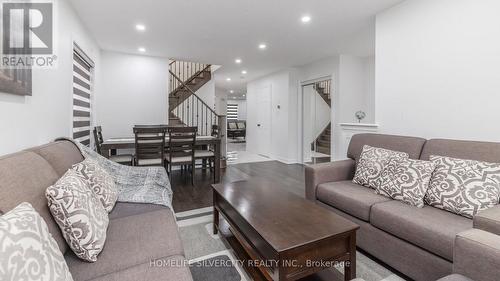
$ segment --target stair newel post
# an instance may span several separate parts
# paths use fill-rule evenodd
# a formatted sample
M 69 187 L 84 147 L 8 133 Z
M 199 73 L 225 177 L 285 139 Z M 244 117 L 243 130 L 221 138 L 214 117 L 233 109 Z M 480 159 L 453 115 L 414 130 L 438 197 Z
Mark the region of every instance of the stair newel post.
M 218 132 L 218 136 L 221 140 L 221 158 L 223 162 L 224 163 L 225 163 L 227 154 L 227 137 L 226 139 L 227 133 L 227 125 L 226 118 L 228 118 L 224 115 L 219 115 L 217 116 L 217 120 Z

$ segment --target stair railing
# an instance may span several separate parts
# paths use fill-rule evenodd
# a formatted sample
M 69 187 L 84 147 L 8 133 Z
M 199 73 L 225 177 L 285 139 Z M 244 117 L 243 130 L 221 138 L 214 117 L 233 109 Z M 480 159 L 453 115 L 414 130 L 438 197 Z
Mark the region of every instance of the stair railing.
M 169 71 L 172 77 L 178 82 L 180 87 L 184 87 L 191 92 L 190 96 L 175 107 L 171 112 L 183 122 L 187 126 L 191 126 L 198 127 L 198 135 L 211 135 L 213 125 L 217 125 L 219 129 L 219 137 L 225 136 L 225 130 L 221 130 L 225 127 L 225 120 L 226 116 L 222 115 L 218 115 L 215 111 L 200 98 L 189 87 L 181 78 L 171 71 Z
M 324 95 L 325 94 L 329 100 L 330 98 L 331 100 L 331 80 L 324 80 L 326 81 L 317 82 L 315 85 L 316 88 L 321 88 Z
M 195 78 L 202 72 L 206 71 L 210 71 L 211 64 L 205 64 L 192 62 L 178 61 L 175 60 L 169 63 L 169 72 L 175 74 L 176 79 L 170 74 L 170 81 L 169 94 L 176 90 L 182 87 L 184 82 L 186 85 L 191 80 Z

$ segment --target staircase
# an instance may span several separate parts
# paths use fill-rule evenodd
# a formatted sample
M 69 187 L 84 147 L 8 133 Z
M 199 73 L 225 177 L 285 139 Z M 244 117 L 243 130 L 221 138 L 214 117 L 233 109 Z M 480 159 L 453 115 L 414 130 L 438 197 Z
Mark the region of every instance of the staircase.
M 219 116 L 212 107 L 208 105 L 196 95 L 196 91 L 212 79 L 211 65 L 198 63 L 172 60 L 169 64 L 170 81 L 169 94 L 169 126 L 189 126 L 198 127 L 198 135 L 211 135 L 213 125 L 221 125 L 223 116 Z
M 331 121 L 316 139 L 316 151 L 324 154 L 331 155 Z M 331 109 L 331 79 L 326 81 L 322 81 L 315 84 L 314 88 L 316 91 L 323 99 L 329 106 Z
M 331 144 L 331 121 L 318 137 L 316 140 L 316 151 L 324 154 L 331 155 L 331 148 L 330 150 Z

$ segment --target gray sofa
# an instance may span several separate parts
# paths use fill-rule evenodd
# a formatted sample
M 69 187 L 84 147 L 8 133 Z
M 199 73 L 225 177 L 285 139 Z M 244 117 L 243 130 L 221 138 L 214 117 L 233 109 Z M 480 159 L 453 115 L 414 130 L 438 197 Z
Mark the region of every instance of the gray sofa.
M 185 264 L 184 253 L 175 218 L 171 210 L 160 205 L 125 203 L 118 202 L 109 216 L 110 220 L 105 247 L 95 263 L 89 263 L 81 260 L 76 257 L 66 243 L 56 223 L 49 212 L 45 195 L 46 188 L 54 183 L 74 164 L 84 160 L 75 144 L 68 141 L 59 141 L 6 156 L 0 158 L 0 212 L 4 213 L 10 210 L 22 202 L 29 202 L 43 217 L 66 260 L 75 281 L 86 280 L 118 280 L 122 281 L 131 280 L 165 280 L 186 281 L 193 280 L 190 271 Z
M 347 154 L 348 159 L 334 162 L 307 166 L 305 175 L 306 179 L 306 198 L 315 202 L 360 225 L 357 237 L 357 246 L 412 279 L 426 281 L 439 279 L 453 273 L 462 275 L 453 275 L 447 278 L 469 278 L 478 281 L 500 280 L 500 205 L 477 214 L 472 220 L 427 205 L 423 208 L 417 208 L 389 198 L 375 194 L 372 189 L 357 185 L 352 182 L 357 161 L 365 144 L 371 146 L 407 152 L 411 158 L 428 160 L 430 155 L 438 155 L 500 163 L 500 143 L 493 143 L 436 139 L 426 140 L 421 138 L 373 134 L 359 134 L 352 137 Z

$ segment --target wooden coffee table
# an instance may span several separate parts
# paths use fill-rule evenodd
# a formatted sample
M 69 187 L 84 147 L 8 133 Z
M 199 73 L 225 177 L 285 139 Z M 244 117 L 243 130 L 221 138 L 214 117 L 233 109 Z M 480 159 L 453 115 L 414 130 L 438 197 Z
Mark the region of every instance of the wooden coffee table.
M 259 280 L 296 280 L 319 272 L 331 267 L 337 262 L 345 262 L 345 280 L 350 280 L 356 277 L 356 231 L 359 226 L 328 210 L 287 191 L 277 183 L 255 179 L 247 181 L 242 181 L 229 184 L 219 184 L 213 185 L 214 207 L 214 235 L 220 230 L 219 215 L 229 224 L 230 235 L 223 235 L 228 241 L 243 262 L 244 266 L 253 278 Z

